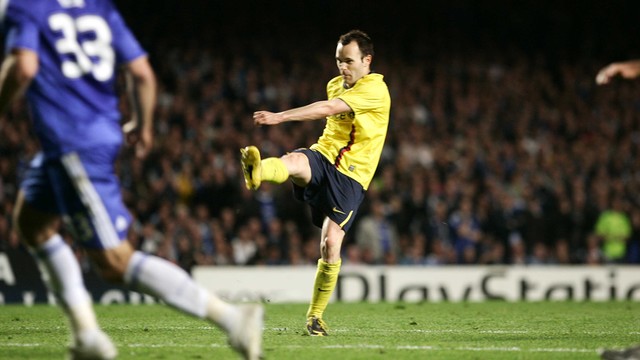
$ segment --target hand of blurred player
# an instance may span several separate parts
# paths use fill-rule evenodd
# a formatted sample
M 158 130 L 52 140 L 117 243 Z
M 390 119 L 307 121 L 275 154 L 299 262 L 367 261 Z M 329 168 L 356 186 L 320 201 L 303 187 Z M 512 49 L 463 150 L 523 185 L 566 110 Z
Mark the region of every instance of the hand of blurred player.
M 128 145 L 135 146 L 135 151 L 138 158 L 144 159 L 152 151 L 154 137 L 152 129 L 139 128 L 138 118 L 134 116 L 128 122 L 122 125 L 122 129 Z
M 636 77 L 640 75 L 640 60 L 630 60 L 632 61 L 620 62 L 612 63 L 605 67 L 601 69 L 598 73 L 596 77 L 596 83 L 600 85 L 604 84 L 608 84 L 612 78 L 619 75 L 626 79 L 631 79 Z
M 137 142 L 136 147 L 136 157 L 143 159 L 152 151 L 154 138 L 153 131 L 151 128 L 143 128 L 140 133 L 140 137 Z
M 137 128 L 138 124 L 138 120 L 137 117 L 133 116 L 132 117 L 129 121 L 122 125 L 122 130 L 125 135 L 126 136 Z
M 282 115 L 278 113 L 275 113 L 267 111 L 257 111 L 253 113 L 254 125 L 273 125 L 278 124 L 282 122 Z

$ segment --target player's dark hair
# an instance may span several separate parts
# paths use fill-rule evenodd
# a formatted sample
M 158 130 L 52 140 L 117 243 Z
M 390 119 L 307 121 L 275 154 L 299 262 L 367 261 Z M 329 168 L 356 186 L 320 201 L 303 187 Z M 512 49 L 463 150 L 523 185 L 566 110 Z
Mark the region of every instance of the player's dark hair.
M 374 50 L 373 43 L 370 37 L 364 32 L 360 30 L 354 29 L 340 36 L 339 41 L 343 46 L 347 45 L 353 41 L 357 43 L 363 57 L 369 55 L 374 56 Z

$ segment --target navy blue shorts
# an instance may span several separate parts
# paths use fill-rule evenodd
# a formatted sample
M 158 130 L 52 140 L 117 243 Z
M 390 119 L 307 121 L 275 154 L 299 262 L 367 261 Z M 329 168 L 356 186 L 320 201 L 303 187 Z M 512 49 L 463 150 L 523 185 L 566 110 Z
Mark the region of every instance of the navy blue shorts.
M 306 155 L 309 160 L 312 175 L 310 183 L 305 187 L 301 187 L 294 184 L 294 198 L 310 205 L 312 212 L 312 223 L 321 228 L 326 216 L 336 223 L 346 232 L 352 225 L 358 209 L 363 201 L 365 192 L 362 186 L 356 181 L 340 172 L 319 152 L 308 149 L 299 149 L 295 151 Z
M 107 249 L 119 245 L 126 236 L 132 218 L 122 199 L 119 181 L 115 173 L 114 162 L 120 147 L 104 148 L 66 154 L 58 158 L 47 159 L 40 153 L 31 162 L 20 187 L 25 192 L 25 200 L 28 204 L 41 211 L 61 215 L 71 231 L 76 242 L 83 247 L 93 249 Z

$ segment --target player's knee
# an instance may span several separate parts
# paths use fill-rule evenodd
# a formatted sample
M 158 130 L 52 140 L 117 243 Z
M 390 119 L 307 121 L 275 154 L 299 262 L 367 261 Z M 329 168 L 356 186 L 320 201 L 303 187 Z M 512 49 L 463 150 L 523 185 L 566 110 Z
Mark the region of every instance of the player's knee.
M 13 216 L 13 221 L 19 236 L 23 242 L 32 247 L 35 247 L 43 243 L 57 232 L 57 224 L 53 218 L 44 214 L 40 215 L 30 209 L 26 204 L 23 203 L 16 206 Z
M 300 186 L 305 186 L 310 180 L 311 176 L 311 172 L 307 156 L 302 153 L 296 152 L 291 152 L 281 157 L 281 159 L 284 163 L 290 175 L 296 184 Z
M 87 252 L 102 278 L 108 282 L 118 284 L 124 283 L 125 274 L 130 260 L 133 254 L 133 250 L 128 242 L 123 242 L 117 247 L 106 250 L 91 250 Z
M 342 241 L 338 238 L 333 236 L 326 236 L 324 239 L 324 246 L 329 253 L 334 252 L 337 250 L 339 251 L 340 246 Z
M 110 283 L 116 284 L 120 284 L 124 283 L 124 277 L 126 269 L 124 269 L 116 264 L 108 263 L 102 263 L 96 265 L 98 271 L 102 278 L 106 281 Z

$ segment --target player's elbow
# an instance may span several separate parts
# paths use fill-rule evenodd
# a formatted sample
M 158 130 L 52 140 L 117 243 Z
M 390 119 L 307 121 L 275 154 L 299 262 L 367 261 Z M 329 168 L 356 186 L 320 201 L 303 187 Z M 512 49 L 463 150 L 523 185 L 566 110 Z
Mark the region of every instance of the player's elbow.
M 324 111 L 326 114 L 326 116 L 334 115 L 339 114 L 346 112 L 351 111 L 351 109 L 343 100 L 339 99 L 333 99 L 324 102 Z
M 154 73 L 151 67 L 150 66 L 140 71 L 136 72 L 132 74 L 134 78 L 137 83 L 142 84 L 149 86 L 153 86 L 154 87 L 156 83 L 156 78 Z
M 136 83 L 140 83 L 150 85 L 154 85 L 156 80 L 154 72 L 146 56 L 134 60 L 128 64 L 127 69 L 129 71 Z

